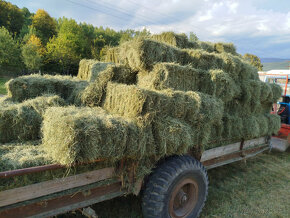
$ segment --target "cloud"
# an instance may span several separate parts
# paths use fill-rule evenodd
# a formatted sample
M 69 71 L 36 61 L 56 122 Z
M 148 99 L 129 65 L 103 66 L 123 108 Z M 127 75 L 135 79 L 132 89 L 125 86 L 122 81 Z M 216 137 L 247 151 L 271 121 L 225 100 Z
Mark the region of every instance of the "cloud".
M 107 26 L 118 30 L 123 29 L 142 29 L 144 26 L 154 33 L 165 31 L 185 32 L 186 33 L 195 32 L 201 40 L 218 41 L 230 41 L 235 42 L 240 52 L 248 50 L 258 55 L 263 56 L 272 48 L 274 54 L 286 58 L 290 57 L 288 46 L 290 35 L 290 15 L 288 3 L 288 0 L 275 1 L 255 0 L 147 0 L 72 0 L 53 0 L 49 1 L 39 0 L 22 1 L 16 0 L 11 0 L 22 7 L 25 5 L 33 7 L 33 11 L 37 7 L 46 9 L 52 16 L 56 17 L 65 15 L 73 18 L 80 22 L 85 22 L 90 23 L 96 26 Z

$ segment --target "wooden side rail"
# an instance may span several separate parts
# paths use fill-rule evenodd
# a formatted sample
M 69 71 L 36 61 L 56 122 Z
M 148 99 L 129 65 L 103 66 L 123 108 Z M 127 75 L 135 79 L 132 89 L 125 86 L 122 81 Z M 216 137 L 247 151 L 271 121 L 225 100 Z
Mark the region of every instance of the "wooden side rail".
M 0 192 L 0 208 L 9 205 L 37 198 L 66 190 L 83 186 L 107 179 L 112 178 L 114 173 L 114 168 L 103 168 L 105 169 L 100 169 L 76 175 L 52 180 L 22 187 L 12 189 Z

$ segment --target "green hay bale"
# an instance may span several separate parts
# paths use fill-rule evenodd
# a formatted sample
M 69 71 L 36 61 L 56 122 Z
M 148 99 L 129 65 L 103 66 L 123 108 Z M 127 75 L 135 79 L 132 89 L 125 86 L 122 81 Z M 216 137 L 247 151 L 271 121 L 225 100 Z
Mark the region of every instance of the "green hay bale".
M 79 93 L 87 87 L 88 83 L 86 82 L 70 76 L 58 76 L 44 75 L 42 76 L 38 74 L 31 75 L 18 77 L 7 82 L 8 97 L 9 96 L 15 101 L 21 102 L 27 99 L 35 98 L 44 94 L 48 94 L 59 95 L 70 103 L 74 103 L 78 98 Z
M 151 71 L 155 63 L 160 62 L 176 62 L 182 64 L 189 64 L 191 58 L 187 53 L 177 48 L 170 46 L 169 45 L 152 40 L 146 39 L 140 40 L 142 39 L 137 39 L 122 44 L 117 51 L 114 56 L 117 56 L 117 61 L 112 60 L 108 58 L 107 60 L 117 63 L 122 63 L 129 66 L 133 71 Z
M 29 141 L 24 143 L 16 143 L 0 144 L 0 172 L 39 166 L 56 163 L 48 155 L 44 149 L 39 143 L 42 143 L 39 141 Z M 41 172 L 38 173 L 28 174 L 11 178 L 2 178 L 0 181 L 0 192 L 6 190 L 20 187 L 50 180 L 57 178 L 62 178 L 80 173 L 103 168 L 109 166 L 113 166 L 106 163 L 89 164 L 73 167 Z
M 111 63 L 102 62 L 92 59 L 82 59 L 79 64 L 79 69 L 78 73 L 77 78 L 84 80 L 86 80 L 90 82 L 95 81 L 101 71 L 103 71 L 109 66 L 113 64 Z
M 223 127 L 222 136 L 223 140 L 235 139 L 239 139 L 243 138 L 243 120 L 241 117 L 237 116 L 233 116 L 226 114 L 225 115 L 222 120 L 223 120 Z
M 182 66 L 178 64 L 172 63 L 159 63 L 154 66 L 154 70 L 149 73 L 145 72 L 138 72 L 138 81 L 137 86 L 143 88 L 160 90 L 167 89 L 171 88 L 175 90 L 188 91 L 198 91 L 203 92 L 207 94 L 213 95 L 215 89 L 214 85 L 211 80 L 211 75 L 207 71 L 199 70 L 195 69 L 190 66 Z
M 210 53 L 200 49 L 179 49 L 160 42 L 155 41 L 147 39 L 137 39 L 124 43 L 119 47 L 118 52 L 114 55 L 118 57 L 116 63 L 122 63 L 130 67 L 134 71 L 143 71 L 148 72 L 152 70 L 154 65 L 159 62 L 172 62 L 177 63 L 181 65 L 186 65 L 190 64 L 194 68 L 205 70 L 214 69 L 221 69 L 230 74 L 233 79 L 237 81 L 239 80 L 240 76 L 253 78 L 251 73 L 247 74 L 247 71 L 243 72 L 242 73 L 242 69 L 247 68 L 242 65 L 250 65 L 244 61 L 240 57 L 232 55 L 228 53 Z M 108 61 L 113 61 L 115 60 L 108 59 Z
M 112 161 L 121 159 L 125 156 L 139 156 L 152 154 L 155 150 L 155 145 L 153 142 L 152 133 L 148 132 L 139 128 L 133 120 L 107 114 L 102 108 L 78 108 L 70 106 L 65 108 L 59 107 L 49 108 L 44 115 L 43 128 L 43 145 L 52 159 L 62 164 L 68 165 L 77 162 L 83 162 L 95 160 L 97 159 L 108 158 Z
M 255 71 L 243 70 L 247 68 L 252 69 L 248 63 L 244 61 L 241 57 L 235 56 L 229 53 L 211 53 L 204 50 L 192 49 L 185 49 L 182 51 L 186 51 L 191 57 L 187 58 L 187 62 L 193 67 L 197 69 L 209 70 L 214 69 L 220 69 L 227 73 L 237 82 L 239 82 L 241 78 L 242 79 L 250 79 L 254 77 L 252 74 L 255 72 L 258 76 L 257 70 Z
M 87 87 L 82 93 L 81 96 L 81 100 L 82 104 L 89 106 L 100 106 L 102 101 L 102 99 L 105 95 L 105 92 L 106 86 L 109 81 L 113 81 L 121 83 L 130 84 L 136 83 L 136 72 L 132 72 L 131 69 L 121 65 L 117 65 L 115 66 L 108 66 L 107 69 L 99 73 L 94 82 L 90 83 Z
M 10 142 L 14 140 L 20 141 L 33 140 L 38 139 L 40 135 L 40 128 L 42 121 L 42 115 L 47 108 L 53 106 L 61 105 L 65 105 L 64 100 L 57 96 L 43 96 L 30 100 L 28 100 L 22 103 L 14 104 L 10 104 L 0 105 L 0 142 L 3 143 Z
M 270 135 L 275 134 L 273 135 L 277 135 L 278 131 L 280 130 L 281 124 L 281 119 L 279 115 L 273 114 L 267 114 L 265 115 L 268 119 L 269 124 L 268 127 L 268 134 Z
M 215 51 L 214 47 L 214 43 L 210 42 L 200 41 L 198 41 L 198 43 L 201 49 L 206 50 L 204 51 L 210 52 L 210 53 Z
M 190 148 L 194 146 L 194 142 L 192 136 L 193 132 L 190 126 L 186 122 L 176 119 L 169 117 L 163 117 L 154 122 L 153 127 L 153 134 L 156 142 L 157 148 L 156 154 L 162 156 L 167 156 L 177 154 L 181 155 L 187 153 Z
M 103 106 L 108 112 L 131 118 L 139 118 L 149 123 L 157 116 L 168 116 L 180 119 L 190 123 L 202 122 L 212 122 L 221 118 L 223 113 L 223 103 L 218 99 L 202 93 L 189 91 L 189 92 L 176 91 L 170 90 L 156 91 L 139 88 L 134 85 L 128 85 L 112 83 L 108 83 L 107 88 L 105 101 Z
M 119 49 L 120 51 L 119 47 L 110 47 L 112 48 L 108 48 L 106 51 L 106 53 L 104 59 L 105 62 L 119 63 L 120 59 L 119 61 Z
M 155 65 L 153 70 L 149 73 L 145 72 L 138 72 L 138 81 L 137 85 L 144 88 L 161 90 L 165 89 L 172 88 L 176 90 L 187 91 L 197 91 L 216 96 L 224 101 L 229 101 L 240 94 L 240 88 L 233 80 L 228 74 L 220 70 L 212 70 L 208 71 L 198 70 L 193 68 L 189 66 L 181 66 L 177 64 L 169 63 L 161 63 Z
M 180 48 L 199 48 L 199 46 L 197 42 L 189 42 L 188 37 L 184 34 L 177 34 L 173 32 L 162 32 L 164 33 L 153 35 L 152 34 L 151 39 L 158 41 Z
M 257 115 L 257 121 L 259 125 L 259 131 L 260 129 L 259 136 L 263 136 L 272 135 L 271 131 L 269 131 L 269 124 L 270 124 L 268 119 L 266 115 L 265 117 L 265 114 L 261 114 Z
M 6 96 L 2 97 L 0 97 L 0 105 L 3 106 L 9 104 L 13 104 L 14 103 L 10 97 Z
M 219 53 L 230 53 L 234 55 L 238 55 L 236 51 L 236 48 L 233 43 L 227 43 L 217 42 L 219 43 L 214 43 L 214 50 Z
M 48 164 L 52 164 L 53 162 L 48 156 L 41 145 L 39 147 L 40 141 L 28 141 L 30 142 L 21 143 L 17 143 L 1 144 L 0 147 L 0 170 L 1 172 L 5 171 L 25 168 L 39 166 Z
M 260 132 L 258 120 L 256 116 L 248 116 L 243 118 L 243 138 L 246 139 L 250 139 L 255 138 L 260 136 Z
M 269 100 L 271 100 L 271 103 L 276 103 L 281 97 L 282 93 L 282 89 L 279 85 L 271 83 L 272 84 L 270 84 L 273 95 L 273 98 Z
M 239 96 L 241 92 L 241 90 L 240 86 L 236 83 L 234 81 L 229 75 L 221 70 L 212 70 L 210 71 L 211 79 L 212 81 L 215 86 L 215 96 L 221 99 L 225 102 L 232 100 L 234 98 Z
M 260 98 L 261 102 L 267 102 L 272 101 L 273 97 L 273 94 L 272 89 L 270 84 L 268 83 L 263 82 L 262 84 L 261 82 L 261 91 Z

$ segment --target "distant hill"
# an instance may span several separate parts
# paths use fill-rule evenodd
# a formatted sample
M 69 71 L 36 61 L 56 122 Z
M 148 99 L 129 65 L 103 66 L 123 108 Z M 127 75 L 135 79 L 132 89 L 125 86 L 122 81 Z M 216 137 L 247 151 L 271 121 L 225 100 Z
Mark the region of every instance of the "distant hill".
M 268 63 L 283 62 L 290 61 L 290 57 L 289 59 L 273 58 L 260 58 L 262 63 Z
M 290 59 L 271 58 L 261 58 L 261 62 L 263 65 L 263 71 L 275 70 L 280 69 L 289 69 L 290 62 L 287 61 L 290 61 Z

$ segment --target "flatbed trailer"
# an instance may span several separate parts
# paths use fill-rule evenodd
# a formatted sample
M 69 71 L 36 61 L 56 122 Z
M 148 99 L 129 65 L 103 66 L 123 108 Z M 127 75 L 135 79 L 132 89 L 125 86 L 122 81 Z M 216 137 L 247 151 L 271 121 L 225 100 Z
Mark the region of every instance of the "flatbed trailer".
M 47 217 L 65 213 L 74 210 L 117 197 L 132 193 L 123 188 L 121 179 L 115 176 L 118 169 L 108 167 L 63 178 L 55 179 L 21 187 L 7 190 L 0 192 L 0 217 L 4 218 L 13 217 Z M 177 178 L 174 186 L 170 185 L 172 191 L 168 200 L 168 206 L 166 208 L 164 217 L 193 217 L 198 216 L 206 199 L 207 191 L 207 174 L 205 183 L 199 183 L 198 179 L 195 180 L 194 174 L 190 177 L 186 176 L 193 172 L 189 170 L 179 170 L 185 175 Z M 205 171 L 220 166 L 241 160 L 251 157 L 270 149 L 270 137 L 263 137 L 254 139 L 243 141 L 207 150 L 198 156 L 193 156 L 186 155 L 185 161 L 192 159 L 193 163 L 199 163 L 191 166 L 199 166 Z M 9 178 L 22 175 L 30 174 L 63 168 L 64 166 L 53 164 L 48 165 L 10 171 L 0 172 L 0 179 Z M 143 211 L 145 217 L 153 217 L 149 209 L 150 201 L 146 202 L 146 195 L 150 194 L 150 180 L 154 180 L 154 172 L 152 176 L 142 181 L 134 181 L 134 194 L 138 195 L 142 189 L 146 189 L 143 193 L 145 201 Z M 172 166 L 172 163 L 182 163 L 182 158 L 174 157 L 170 159 L 163 161 L 163 165 L 156 167 L 153 171 L 157 174 L 158 170 L 162 172 L 164 167 Z M 196 170 L 199 176 L 204 175 Z M 202 188 L 203 184 L 206 187 Z

